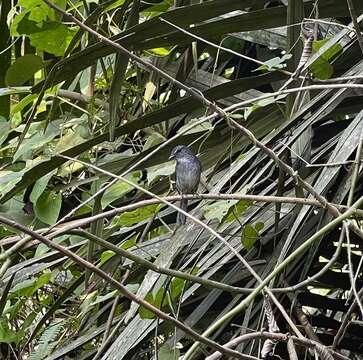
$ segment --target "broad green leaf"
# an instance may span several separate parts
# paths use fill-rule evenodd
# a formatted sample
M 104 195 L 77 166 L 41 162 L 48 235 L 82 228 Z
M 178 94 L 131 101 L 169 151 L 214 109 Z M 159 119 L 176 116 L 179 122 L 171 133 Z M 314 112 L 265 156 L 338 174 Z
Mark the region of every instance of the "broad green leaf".
M 27 159 L 32 158 L 32 152 L 42 147 L 47 144 L 53 139 L 60 133 L 60 127 L 59 129 L 60 121 L 55 121 L 51 122 L 44 133 L 41 124 L 34 126 L 34 133 L 29 137 L 25 139 L 19 148 L 16 152 L 13 157 L 13 161 L 18 160 L 22 156 Z M 29 131 L 29 136 L 31 133 Z M 14 146 L 17 144 L 15 142 Z
M 165 292 L 165 287 L 160 287 L 156 294 L 151 293 L 150 291 L 145 297 L 145 301 L 149 302 L 151 304 L 155 307 L 159 309 L 161 309 L 163 303 L 163 307 L 167 307 L 167 295 Z M 139 307 L 139 314 L 142 319 L 152 319 L 156 317 L 154 313 L 142 307 Z
M 27 81 L 33 78 L 35 73 L 44 67 L 44 65 L 41 57 L 33 54 L 27 54 L 17 58 L 8 69 L 5 76 L 5 81 L 8 86 L 21 86 Z
M 219 222 L 223 221 L 222 220 L 227 214 L 230 208 L 238 202 L 238 200 L 221 200 L 215 202 L 211 204 L 208 204 L 203 207 L 204 215 L 205 219 L 210 220 L 214 219 L 218 219 Z
M 35 205 L 38 199 L 44 191 L 45 190 L 48 183 L 51 178 L 56 172 L 56 170 L 51 171 L 51 172 L 37 180 L 33 187 L 30 197 L 31 202 Z
M 250 115 L 251 113 L 260 108 L 263 107 L 270 105 L 286 97 L 286 94 L 282 94 L 284 95 L 273 96 L 263 99 L 254 102 L 252 106 L 245 108 L 244 114 L 244 118 L 247 119 Z
M 126 241 L 122 243 L 121 247 L 126 250 L 136 245 L 136 243 L 135 236 L 134 238 L 126 240 Z
M 20 331 L 14 331 L 14 330 L 10 328 L 9 320 L 5 317 L 0 317 L 0 343 L 9 343 L 7 344 L 15 343 L 15 344 L 19 343 L 22 339 L 24 335 L 24 333 Z
M 20 315 L 18 315 L 22 308 L 24 304 L 25 300 L 23 299 L 18 299 L 16 302 L 11 305 L 9 304 L 12 302 L 8 301 L 9 305 L 8 304 L 3 313 L 9 315 L 7 316 L 9 320 L 13 320 L 17 318 Z
M 223 220 L 224 223 L 227 223 L 236 220 L 236 216 L 241 217 L 245 212 L 253 203 L 251 200 L 241 200 L 239 201 L 229 209 L 228 213 L 224 219 Z
M 242 234 L 241 240 L 244 247 L 248 250 L 250 250 L 251 249 L 258 238 L 258 232 L 252 225 L 248 224 L 246 225 L 245 225 L 243 229 Z
M 29 297 L 33 295 L 37 290 L 44 286 L 44 285 L 49 283 L 52 277 L 52 272 L 48 270 L 49 271 L 44 271 L 44 273 L 38 277 L 25 280 L 18 284 L 13 287 L 11 291 L 12 296 L 16 295 L 17 296 L 22 296 Z
M 110 250 L 105 250 L 107 251 L 103 251 L 101 255 L 100 265 L 102 265 L 106 262 L 111 258 L 116 255 L 116 253 Z
M 118 293 L 118 290 L 114 290 L 112 291 L 111 291 L 105 295 L 101 295 L 97 296 L 95 300 L 89 304 L 91 305 L 89 306 L 93 306 L 97 304 L 105 301 L 115 297 Z
M 20 331 L 20 332 L 25 334 L 25 332 L 30 330 L 32 329 L 28 329 L 32 324 L 35 318 L 39 315 L 38 312 L 32 311 L 26 318 L 22 324 Z M 43 302 L 42 301 L 42 305 L 48 305 Z
M 72 29 L 65 25 L 60 23 L 54 23 L 49 25 L 47 30 L 46 30 L 28 35 L 32 45 L 39 50 L 48 52 L 57 56 L 62 56 L 67 48 L 71 40 L 78 30 Z
M 153 319 L 155 318 L 155 314 L 150 311 L 142 306 L 140 306 L 138 310 L 140 318 L 143 319 Z M 149 303 L 153 305 L 154 305 L 154 297 L 152 293 L 150 292 L 145 296 L 144 300 Z
M 59 15 L 42 0 L 19 0 L 18 5 L 22 7 L 29 15 L 29 20 L 36 22 L 41 24 L 48 19 L 55 21 L 59 19 Z M 64 9 L 66 4 L 66 0 L 53 0 L 53 3 Z
M 144 51 L 148 54 L 154 56 L 163 57 L 168 56 L 171 52 L 173 48 L 171 47 L 167 48 L 162 47 L 158 48 L 150 49 L 146 51 Z
M 180 295 L 181 294 L 186 282 L 187 281 L 179 278 L 173 278 L 170 285 L 170 293 L 172 300 L 177 300 Z
M 253 246 L 257 239 L 258 241 L 260 231 L 264 228 L 264 223 L 260 222 L 258 222 L 253 226 L 250 224 L 245 225 L 243 228 L 241 239 L 243 246 L 248 250 L 250 250 Z
M 342 46 L 338 43 L 336 43 L 328 49 L 317 58 L 309 67 L 310 70 L 313 74 L 316 77 L 323 80 L 331 78 L 334 72 L 334 67 L 328 62 L 333 58 L 342 51 Z M 313 52 L 318 52 L 323 45 L 329 41 L 328 37 L 327 39 L 322 40 L 313 42 Z
M 149 186 L 151 184 L 157 179 L 164 176 L 168 176 L 172 175 L 175 171 L 175 163 L 173 162 L 169 162 L 151 167 L 147 169 L 147 177 Z
M 29 94 L 18 102 L 18 103 L 11 108 L 11 116 L 13 116 L 17 113 L 21 111 L 28 105 L 34 102 L 34 100 L 39 96 L 36 94 Z
M 315 77 L 319 79 L 324 80 L 331 78 L 334 72 L 334 69 L 332 65 L 325 59 L 321 57 L 319 57 L 314 63 L 309 66 L 310 71 L 312 72 Z
M 47 20 L 48 17 L 52 16 L 53 12 L 53 11 L 46 3 L 41 0 L 19 0 L 18 5 L 20 6 L 29 13 L 29 20 L 33 21 L 37 23 L 41 23 Z
M 117 226 L 121 227 L 126 226 L 130 226 L 145 220 L 149 218 L 158 212 L 163 205 L 161 204 L 152 204 L 154 205 L 150 205 L 143 207 L 141 207 L 132 211 L 126 212 L 122 214 L 116 218 L 112 221 L 111 226 Z
M 213 125 L 209 122 L 205 122 L 203 123 L 198 125 L 192 128 L 185 133 L 186 134 L 191 134 L 206 131 L 210 131 L 213 129 Z M 184 131 L 184 129 L 189 127 L 198 121 L 200 119 L 194 118 L 193 119 L 179 129 L 178 132 L 180 132 Z
M 143 151 L 147 150 L 152 147 L 158 145 L 163 142 L 165 141 L 165 137 L 158 132 L 155 131 L 147 137 L 146 141 L 143 147 Z
M 38 24 L 34 21 L 29 20 L 30 12 L 23 11 L 15 17 L 11 23 L 10 28 L 10 32 L 11 36 L 15 36 L 28 35 L 37 32 L 42 31 L 42 29 L 41 24 Z
M 120 181 L 108 188 L 104 193 L 102 197 L 101 202 L 102 210 L 115 200 L 120 199 L 127 193 L 133 189 L 134 187 L 125 182 L 121 181 Z M 133 173 L 126 176 L 126 179 L 135 183 L 139 181 L 141 174 L 141 173 L 137 171 L 138 172 L 133 172 Z
M 135 283 L 129 283 L 131 284 L 127 284 L 126 287 L 129 291 L 135 294 L 136 294 L 138 289 L 139 289 L 140 285 L 141 284 Z
M 23 171 L 12 172 L 14 171 L 0 171 L 0 195 L 3 195 L 13 187 L 16 183 L 20 181 L 25 171 L 26 170 L 21 170 Z
M 335 43 L 335 44 L 321 54 L 321 57 L 327 60 L 329 60 L 331 59 L 342 51 L 342 47 L 339 43 Z M 331 39 L 327 38 L 326 39 L 315 41 L 313 42 L 312 46 L 313 52 L 315 52 L 319 51 L 319 49 Z
M 20 193 L 2 205 L 0 205 L 0 213 L 6 217 L 25 226 L 29 226 L 34 219 L 33 215 L 28 214 L 24 212 L 23 194 Z M 17 233 L 19 232 L 9 226 L 8 230 L 12 233 Z M 2 187 L 0 185 L 0 190 Z
M 37 247 L 34 255 L 34 259 L 36 257 L 40 257 L 46 253 L 50 251 L 50 249 L 46 244 L 42 243 L 40 243 Z M 68 235 L 64 235 L 54 238 L 56 239 L 52 239 L 52 241 L 58 244 L 60 244 L 68 240 L 70 240 L 71 236 L 67 234 Z
M 165 343 L 160 347 L 158 355 L 159 360 L 178 360 L 180 356 L 180 350 L 177 348 L 172 348 L 169 344 Z
M 292 56 L 292 54 L 286 54 L 281 57 L 276 57 L 264 62 L 264 65 L 262 65 L 255 70 L 254 71 L 262 70 L 263 71 L 273 71 L 278 69 L 282 69 L 286 67 L 286 60 L 289 60 Z
M 264 227 L 264 223 L 262 222 L 257 222 L 255 225 L 255 227 L 256 231 L 260 232 Z
M 38 199 L 34 208 L 35 213 L 38 219 L 47 224 L 51 225 L 55 224 L 59 216 L 60 211 L 62 202 L 62 197 L 61 193 L 57 193 L 53 191 L 44 191 Z
M 78 133 L 71 130 L 64 135 L 60 138 L 54 150 L 56 154 L 64 151 L 76 145 L 80 144 L 85 141 Z

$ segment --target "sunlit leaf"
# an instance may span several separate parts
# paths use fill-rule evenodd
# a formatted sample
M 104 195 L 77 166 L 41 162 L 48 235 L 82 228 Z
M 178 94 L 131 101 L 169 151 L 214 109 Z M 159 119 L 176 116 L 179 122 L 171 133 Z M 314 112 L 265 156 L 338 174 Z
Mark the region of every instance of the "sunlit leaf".
M 163 57 L 167 56 L 171 53 L 172 49 L 173 48 L 153 48 L 155 49 L 150 49 L 146 51 L 145 52 L 149 54 L 154 56 Z
M 13 115 L 21 111 L 28 105 L 34 102 L 38 96 L 37 94 L 30 94 L 24 97 L 24 98 L 11 108 L 11 116 L 15 116 Z
M 53 191 L 44 191 L 38 199 L 34 208 L 35 213 L 37 217 L 40 220 L 45 223 L 51 225 L 55 224 L 58 218 L 60 212 L 62 201 L 62 195 Z
M 211 204 L 208 204 L 203 207 L 204 215 L 205 219 L 210 220 L 214 219 L 218 219 L 219 222 L 223 221 L 222 220 L 227 214 L 230 208 L 238 202 L 238 200 L 221 200 L 215 202 Z
M 32 296 L 35 292 L 46 284 L 48 284 L 52 277 L 52 275 L 51 271 L 45 271 L 43 274 L 36 278 L 33 278 L 25 280 L 18 284 L 14 286 L 11 290 L 12 295 L 23 296 L 27 297 Z
M 138 310 L 139 315 L 141 319 L 153 319 L 155 318 L 155 314 L 142 306 L 140 306 Z M 152 293 L 150 292 L 145 296 L 144 300 L 149 303 L 153 305 L 154 305 L 154 297 Z
M 170 293 L 172 300 L 174 300 L 178 299 L 178 298 L 182 292 L 185 286 L 186 282 L 185 280 L 178 278 L 173 278 L 173 279 L 170 284 Z
M 259 70 L 268 71 L 273 71 L 277 69 L 282 69 L 286 67 L 286 60 L 289 60 L 292 56 L 292 54 L 286 54 L 281 57 L 276 57 L 271 59 L 264 62 L 264 65 L 262 65 L 255 70 L 255 71 Z
M 29 35 L 32 46 L 36 47 L 39 50 L 48 52 L 57 56 L 61 56 L 65 54 L 64 53 L 74 35 L 76 34 L 77 30 L 62 24 L 56 23 L 49 25 L 47 29 L 43 31 L 34 33 Z
M 154 205 L 150 205 L 142 207 L 141 207 L 132 211 L 126 212 L 117 217 L 115 217 L 111 224 L 111 226 L 117 226 L 121 227 L 126 226 L 130 226 L 145 220 L 148 219 L 156 214 L 162 206 L 163 205 L 157 204 L 152 204 Z
M 120 181 L 108 188 L 104 193 L 101 200 L 101 205 L 103 209 L 107 206 L 114 201 L 118 199 L 121 199 L 123 195 L 124 195 L 134 188 L 133 186 L 125 182 L 121 181 Z M 128 179 L 128 180 L 137 183 L 140 178 L 140 172 L 135 172 L 125 177 Z
M 257 222 L 257 223 L 253 225 L 250 224 L 246 224 L 243 228 L 241 239 L 243 246 L 248 250 L 250 250 L 254 245 L 257 240 L 258 240 L 260 231 L 264 228 L 264 223 L 260 222 Z
M 105 250 L 107 251 L 103 251 L 101 255 L 100 265 L 104 264 L 105 263 L 111 258 L 116 255 L 116 253 L 110 250 Z
M 160 347 L 158 355 L 159 360 L 178 360 L 180 356 L 180 350 L 177 348 L 173 348 L 169 345 L 166 343 Z
M 236 216 L 238 217 L 242 216 L 245 212 L 253 203 L 251 200 L 240 200 L 229 209 L 228 208 L 228 212 L 226 216 L 223 220 L 224 223 L 227 223 L 236 220 Z
M 312 72 L 314 76 L 322 80 L 331 78 L 334 72 L 334 68 L 329 61 L 342 51 L 342 46 L 338 43 L 336 43 L 319 56 L 309 67 L 310 71 Z M 313 51 L 318 52 L 321 47 L 330 40 L 328 38 L 323 40 L 313 42 Z

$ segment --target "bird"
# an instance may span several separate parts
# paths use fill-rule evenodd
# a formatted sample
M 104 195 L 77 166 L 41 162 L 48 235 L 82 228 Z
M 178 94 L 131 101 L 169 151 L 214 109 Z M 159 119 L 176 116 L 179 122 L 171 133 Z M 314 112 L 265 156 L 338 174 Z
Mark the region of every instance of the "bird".
M 202 169 L 201 163 L 199 160 L 187 146 L 183 145 L 178 145 L 172 149 L 169 159 L 177 161 L 176 162 L 175 176 L 176 180 L 176 187 L 178 191 L 182 196 L 180 204 L 180 208 L 185 211 L 187 210 L 188 199 L 183 198 L 183 194 L 187 194 L 194 193 L 197 191 L 200 180 L 201 173 Z M 182 225 L 186 223 L 186 218 L 184 214 L 178 212 L 177 219 L 177 224 Z

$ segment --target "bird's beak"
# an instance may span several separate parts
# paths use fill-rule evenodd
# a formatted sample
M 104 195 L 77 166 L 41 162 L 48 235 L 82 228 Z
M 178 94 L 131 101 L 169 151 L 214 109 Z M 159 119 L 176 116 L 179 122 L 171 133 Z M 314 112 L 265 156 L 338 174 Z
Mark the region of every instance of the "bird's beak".
M 174 156 L 172 155 L 170 155 L 169 158 L 169 160 L 174 160 Z

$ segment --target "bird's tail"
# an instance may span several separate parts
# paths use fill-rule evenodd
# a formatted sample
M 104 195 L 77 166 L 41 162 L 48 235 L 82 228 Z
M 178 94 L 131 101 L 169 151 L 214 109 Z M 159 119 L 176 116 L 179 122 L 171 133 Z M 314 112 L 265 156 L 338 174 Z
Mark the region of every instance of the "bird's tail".
M 178 211 L 177 218 L 177 223 L 178 225 L 182 225 L 185 224 L 186 220 L 186 216 L 183 214 L 179 212 Z M 180 208 L 185 211 L 187 211 L 188 205 L 188 200 L 184 198 L 182 198 L 180 204 Z

